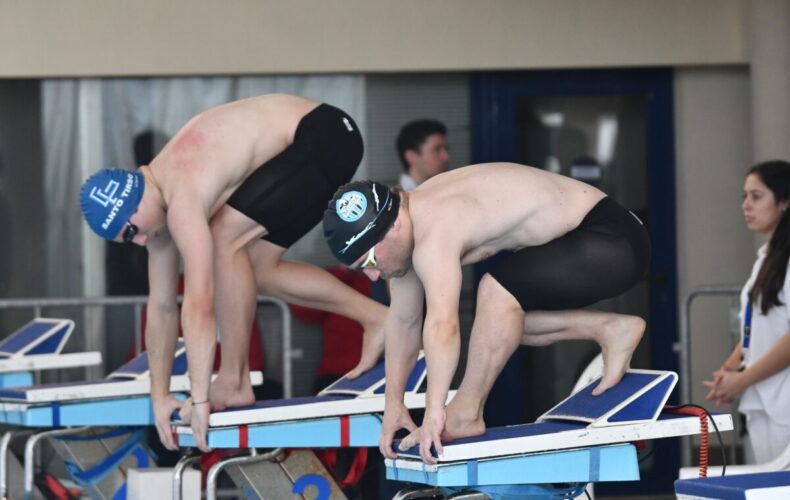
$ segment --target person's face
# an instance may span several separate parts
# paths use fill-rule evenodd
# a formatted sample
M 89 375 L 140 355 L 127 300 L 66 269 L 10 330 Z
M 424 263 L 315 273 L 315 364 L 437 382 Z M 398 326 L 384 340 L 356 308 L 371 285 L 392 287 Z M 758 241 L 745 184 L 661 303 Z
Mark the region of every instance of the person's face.
M 434 176 L 446 171 L 448 168 L 450 157 L 448 145 L 445 135 L 437 133 L 427 137 L 425 141 L 415 155 L 412 164 L 416 174 L 422 182 L 429 179 Z
M 742 208 L 746 225 L 749 230 L 762 234 L 766 239 L 770 239 L 784 211 L 787 207 L 787 202 L 777 202 L 773 193 L 762 181 L 757 174 L 751 174 L 746 177 L 743 190 Z
M 136 212 L 130 218 L 121 230 L 115 241 L 125 243 L 131 243 L 145 247 L 149 238 L 158 236 L 163 229 L 164 223 L 164 214 L 160 217 L 157 213 L 149 208 L 144 195 Z
M 373 247 L 349 267 L 352 269 L 361 270 L 371 281 L 375 281 L 379 279 L 389 279 L 393 277 L 401 277 L 406 274 L 411 265 L 411 260 L 408 252 L 404 252 L 396 243 L 393 238 L 389 237 L 384 239 Z

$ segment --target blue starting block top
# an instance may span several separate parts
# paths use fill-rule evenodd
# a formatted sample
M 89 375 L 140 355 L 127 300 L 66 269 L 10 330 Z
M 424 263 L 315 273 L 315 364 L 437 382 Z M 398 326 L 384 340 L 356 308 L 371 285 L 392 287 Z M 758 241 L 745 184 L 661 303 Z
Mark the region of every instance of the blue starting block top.
M 381 414 L 384 408 L 384 366 L 383 361 L 353 380 L 343 377 L 313 397 L 303 397 L 284 400 L 265 400 L 248 407 L 234 408 L 212 413 L 209 420 L 208 445 L 213 448 L 280 447 L 365 447 L 377 445 L 381 427 Z M 420 392 L 426 373 L 425 362 L 422 353 L 410 376 L 404 400 L 408 408 L 422 408 L 425 404 L 425 394 Z M 180 425 L 177 429 L 180 446 L 195 446 L 190 427 Z
M 535 423 L 488 429 L 483 435 L 457 439 L 443 444 L 443 452 L 434 466 L 422 463 L 418 446 L 399 452 L 396 460 L 386 460 L 388 478 L 419 482 L 442 487 L 474 487 L 482 485 L 535 484 L 554 482 L 575 483 L 615 480 L 635 480 L 639 478 L 635 454 L 630 441 L 699 434 L 701 421 L 697 417 L 660 413 L 678 378 L 675 373 L 639 370 L 630 370 L 620 383 L 600 396 L 592 397 L 591 392 L 598 380 L 574 394 L 545 414 Z M 728 415 L 718 415 L 713 417 L 720 430 L 733 430 L 732 418 Z
M 685 479 L 675 481 L 675 491 L 678 499 L 690 499 L 703 500 L 707 499 L 728 500 L 785 500 L 790 498 L 790 471 L 779 471 L 775 472 L 769 472 L 716 477 Z
M 0 390 L 0 423 L 32 427 L 48 427 L 90 425 L 150 425 L 154 423 L 150 395 L 150 374 L 146 352 L 137 357 L 103 379 L 92 381 L 49 384 L 4 389 Z M 170 389 L 177 393 L 188 390 L 188 377 L 186 373 L 186 351 L 181 341 L 176 350 Z

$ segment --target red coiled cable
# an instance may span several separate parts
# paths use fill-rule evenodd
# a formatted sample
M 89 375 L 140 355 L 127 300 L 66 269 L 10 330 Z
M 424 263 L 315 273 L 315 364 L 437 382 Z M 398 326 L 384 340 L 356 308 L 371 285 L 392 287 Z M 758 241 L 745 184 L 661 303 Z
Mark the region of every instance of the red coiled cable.
M 703 408 L 684 406 L 677 407 L 666 405 L 664 411 L 671 413 L 699 416 L 701 433 L 700 439 L 699 462 L 700 471 L 699 472 L 699 477 L 707 477 L 709 450 L 709 433 L 708 420 L 706 412 Z

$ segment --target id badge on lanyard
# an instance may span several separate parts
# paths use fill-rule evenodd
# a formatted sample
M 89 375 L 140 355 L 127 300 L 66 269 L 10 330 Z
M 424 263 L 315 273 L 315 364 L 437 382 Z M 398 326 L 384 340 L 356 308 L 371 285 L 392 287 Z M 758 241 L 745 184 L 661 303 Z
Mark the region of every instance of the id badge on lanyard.
M 745 362 L 748 352 L 750 343 L 752 316 L 752 304 L 750 299 L 747 303 L 744 313 L 744 318 L 742 342 L 741 359 L 741 368 L 745 368 Z

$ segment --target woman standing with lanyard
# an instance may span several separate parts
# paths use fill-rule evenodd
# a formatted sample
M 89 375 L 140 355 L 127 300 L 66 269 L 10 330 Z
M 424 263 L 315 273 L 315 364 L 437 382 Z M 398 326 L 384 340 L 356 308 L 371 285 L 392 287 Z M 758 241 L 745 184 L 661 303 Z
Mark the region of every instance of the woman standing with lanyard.
M 729 404 L 740 397 L 739 411 L 746 415 L 752 454 L 747 453 L 747 463 L 763 463 L 773 460 L 790 445 L 790 326 L 790 281 L 788 263 L 790 256 L 790 213 L 786 211 L 790 203 L 790 163 L 783 161 L 770 161 L 756 165 L 749 170 L 745 180 L 742 208 L 748 229 L 761 234 L 766 242 L 760 249 L 750 277 L 741 293 L 741 341 L 721 367 L 713 375 L 713 380 L 704 382 L 710 390 L 706 398 L 720 404 Z

